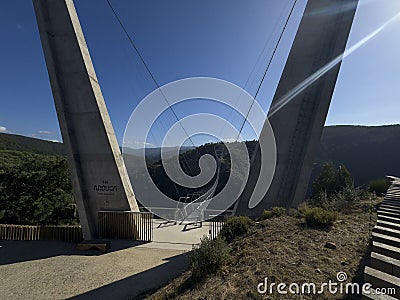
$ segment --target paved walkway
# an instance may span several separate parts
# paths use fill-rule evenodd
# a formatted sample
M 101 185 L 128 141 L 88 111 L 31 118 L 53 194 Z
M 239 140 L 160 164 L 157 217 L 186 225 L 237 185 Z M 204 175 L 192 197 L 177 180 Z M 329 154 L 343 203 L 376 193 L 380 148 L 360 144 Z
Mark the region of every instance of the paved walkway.
M 196 229 L 188 227 L 186 231 L 182 231 L 184 226 L 174 226 L 155 221 L 154 226 L 154 242 L 144 244 L 136 242 L 120 241 L 111 241 L 111 249 L 105 253 L 94 251 L 81 252 L 76 250 L 74 244 L 58 242 L 18 241 L 0 241 L 0 299 L 63 299 L 67 298 L 80 299 L 121 299 L 132 298 L 146 291 L 158 288 L 183 272 L 188 267 L 188 261 L 185 252 L 191 249 L 193 244 L 198 243 L 201 236 L 208 233 L 208 224 Z
M 174 225 L 174 223 L 167 223 L 164 221 L 158 220 L 154 220 L 153 227 L 153 242 L 144 244 L 137 247 L 150 248 L 164 249 L 183 250 L 190 251 L 194 244 L 198 244 L 203 236 L 209 234 L 209 222 L 203 222 L 202 227 L 199 227 L 199 225 Z

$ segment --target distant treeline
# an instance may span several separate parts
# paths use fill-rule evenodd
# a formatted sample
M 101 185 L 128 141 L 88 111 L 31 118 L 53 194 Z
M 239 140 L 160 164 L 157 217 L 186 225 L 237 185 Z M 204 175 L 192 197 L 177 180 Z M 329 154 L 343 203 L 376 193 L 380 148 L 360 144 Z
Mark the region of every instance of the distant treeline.
M 59 224 L 76 223 L 77 221 L 67 163 L 63 144 L 14 135 L 0 133 L 0 223 L 29 224 Z M 330 161 L 337 166 L 343 163 L 353 176 L 356 186 L 367 186 L 369 181 L 389 175 L 400 176 L 400 125 L 374 127 L 354 126 L 340 126 L 326 127 L 323 132 L 320 150 L 314 164 L 311 183 L 316 179 L 326 161 Z M 205 153 L 215 154 L 215 148 L 223 152 L 221 163 L 221 171 L 217 191 L 224 186 L 230 174 L 230 159 L 225 148 L 222 144 L 208 144 L 195 149 L 186 149 L 180 156 L 181 165 L 189 174 L 196 175 L 199 171 L 198 158 Z M 185 188 L 174 185 L 167 177 L 159 159 L 159 150 L 154 149 L 148 159 L 150 173 L 162 191 L 174 198 L 193 192 Z M 254 153 L 256 142 L 252 141 L 246 143 L 250 156 Z M 232 174 L 240 179 L 243 174 Z M 131 154 L 129 159 L 135 159 L 135 155 Z

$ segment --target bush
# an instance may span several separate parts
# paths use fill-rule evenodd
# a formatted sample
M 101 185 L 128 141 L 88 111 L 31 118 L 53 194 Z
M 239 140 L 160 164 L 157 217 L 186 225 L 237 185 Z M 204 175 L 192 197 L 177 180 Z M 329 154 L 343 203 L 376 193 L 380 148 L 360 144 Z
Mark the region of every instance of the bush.
M 275 217 L 280 217 L 286 215 L 286 209 L 282 207 L 274 207 L 270 210 L 264 210 L 262 217 L 262 219 L 269 219 Z
M 318 177 L 314 182 L 312 188 L 313 186 L 313 198 L 316 196 L 321 194 L 321 192 L 325 192 L 328 197 L 341 191 L 345 189 L 354 187 L 353 181 L 352 177 L 350 173 L 344 165 L 340 165 L 337 170 L 331 162 L 327 162 L 324 166 L 320 173 Z
M 235 237 L 245 235 L 248 231 L 251 221 L 248 217 L 240 216 L 238 217 L 232 217 L 227 219 L 220 232 L 220 236 L 228 243 L 232 242 Z
M 334 221 L 336 221 L 338 214 L 337 212 L 326 210 L 322 208 L 318 207 L 307 207 L 302 209 L 302 212 L 304 216 L 307 226 L 314 227 L 329 227 L 333 225 Z
M 194 282 L 199 282 L 205 279 L 207 275 L 216 273 L 221 267 L 224 263 L 228 257 L 229 249 L 225 241 L 219 237 L 212 239 L 207 236 L 203 236 L 200 245 L 194 247 L 193 251 L 189 253 L 189 257 L 191 273 L 191 277 Z
M 322 208 L 326 210 L 331 210 L 338 211 L 346 213 L 351 211 L 357 203 L 358 203 L 363 199 L 367 198 L 368 196 L 367 192 L 361 189 L 351 187 L 347 187 L 336 193 L 330 196 L 326 192 L 322 191 L 312 197 L 308 203 L 313 207 L 318 207 Z
M 371 192 L 375 193 L 378 196 L 383 196 L 387 191 L 390 186 L 386 179 L 383 178 L 381 179 L 374 180 L 369 182 L 368 187 L 368 191 Z
M 74 213 L 75 209 L 71 183 L 66 159 L 62 157 L 15 151 L 0 151 L 0 223 L 9 224 L 36 225 L 53 225 L 76 224 L 78 221 Z

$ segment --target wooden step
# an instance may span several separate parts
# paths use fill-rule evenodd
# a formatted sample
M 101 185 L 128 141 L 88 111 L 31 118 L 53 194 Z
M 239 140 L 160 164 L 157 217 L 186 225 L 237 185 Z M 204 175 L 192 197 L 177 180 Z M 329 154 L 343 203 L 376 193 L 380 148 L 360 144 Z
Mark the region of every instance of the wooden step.
M 383 208 L 387 209 L 391 209 L 396 211 L 400 211 L 400 205 L 398 206 L 393 205 L 389 204 L 383 204 L 383 203 L 379 205 L 378 208 L 379 209 Z
M 372 250 L 373 252 L 381 254 L 385 256 L 390 257 L 395 259 L 400 260 L 400 248 L 382 243 L 381 242 L 373 241 L 373 246 Z
M 392 297 L 396 298 L 400 297 L 400 278 L 397 277 L 375 269 L 370 267 L 366 266 L 364 272 L 364 279 L 365 283 L 370 283 L 373 287 L 375 289 L 384 289 L 382 288 L 388 289 L 392 289 L 390 295 Z
M 377 217 L 378 219 L 379 220 L 380 220 L 393 223 L 400 224 L 400 218 L 395 218 L 397 217 L 383 215 L 378 213 Z
M 371 255 L 371 267 L 378 270 L 397 277 L 400 277 L 400 260 L 395 259 L 378 253 L 372 252 Z
M 102 251 L 103 252 L 107 251 L 110 247 L 110 242 L 108 241 L 83 241 L 77 244 L 77 249 L 81 251 L 96 250 Z
M 377 221 L 377 226 L 389 228 L 397 230 L 400 230 L 400 225 L 399 223 L 389 222 L 391 221 L 386 221 L 379 219 Z M 400 222 L 400 219 L 399 220 Z
M 400 201 L 396 200 L 391 200 L 387 199 L 389 200 L 385 200 L 379 204 L 382 205 L 390 205 L 398 207 L 400 206 Z
M 372 236 L 373 241 L 374 241 L 382 243 L 396 247 L 400 247 L 400 239 L 395 237 L 394 237 L 384 234 L 374 232 L 373 231 Z
M 389 208 L 384 206 L 380 206 L 378 209 L 378 211 L 383 211 L 392 212 L 396 214 L 400 214 L 400 210 L 395 208 Z
M 400 243 L 400 231 L 395 229 L 380 226 L 376 226 L 373 228 L 373 232 L 374 232 L 390 236 L 396 238 L 398 238 Z
M 400 207 L 400 201 L 386 200 L 382 202 L 381 201 L 380 205 L 389 205 L 397 207 Z
M 378 212 L 377 213 L 381 215 L 385 215 L 391 217 L 400 217 L 400 215 L 397 213 L 391 212 L 384 210 L 378 210 Z

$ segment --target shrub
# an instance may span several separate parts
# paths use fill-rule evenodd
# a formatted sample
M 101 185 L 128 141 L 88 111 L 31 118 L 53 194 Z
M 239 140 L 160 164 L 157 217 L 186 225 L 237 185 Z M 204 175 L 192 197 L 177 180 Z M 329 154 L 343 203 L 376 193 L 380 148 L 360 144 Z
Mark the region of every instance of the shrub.
M 235 237 L 245 235 L 248 231 L 251 221 L 248 217 L 240 216 L 236 217 L 232 217 L 227 219 L 220 232 L 220 236 L 228 243 L 232 242 Z
M 340 165 L 337 170 L 331 162 L 326 162 L 318 177 L 314 182 L 312 188 L 313 186 L 313 198 L 318 195 L 322 192 L 326 193 L 328 197 L 341 191 L 345 189 L 354 187 L 352 177 L 350 173 L 344 165 Z
M 205 279 L 207 275 L 216 273 L 221 267 L 224 263 L 228 257 L 229 249 L 225 241 L 219 237 L 212 239 L 207 236 L 203 236 L 200 245 L 194 247 L 193 251 L 189 253 L 189 257 L 191 273 L 191 277 L 194 282 L 199 282 Z
M 301 215 L 298 209 L 290 208 L 289 209 L 287 213 L 288 216 L 296 218 L 300 218 L 301 216 Z
M 302 210 L 307 225 L 311 227 L 328 227 L 332 226 L 334 222 L 337 218 L 338 217 L 338 213 L 333 211 L 326 210 L 322 208 L 318 207 L 307 207 Z
M 383 196 L 387 191 L 390 186 L 386 179 L 383 178 L 381 179 L 374 180 L 369 182 L 368 187 L 368 191 L 371 192 L 375 193 L 378 196 Z
M 269 219 L 274 217 L 278 217 L 282 216 L 286 214 L 286 209 L 282 207 L 274 207 L 270 210 L 264 210 L 262 217 L 262 219 Z
M 322 208 L 326 210 L 333 210 L 342 212 L 346 213 L 351 211 L 357 203 L 358 203 L 363 199 L 368 198 L 368 193 L 361 189 L 350 187 L 348 187 L 343 189 L 336 193 L 329 196 L 325 191 L 321 191 L 317 194 L 312 197 L 308 202 L 310 206 L 314 207 L 318 207 Z

